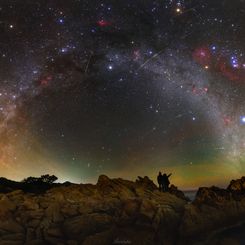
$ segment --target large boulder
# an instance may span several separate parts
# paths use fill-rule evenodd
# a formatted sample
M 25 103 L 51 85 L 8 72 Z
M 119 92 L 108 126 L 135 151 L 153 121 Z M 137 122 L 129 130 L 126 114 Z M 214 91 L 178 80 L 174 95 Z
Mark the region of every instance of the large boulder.
M 245 177 L 240 178 L 242 179 L 232 180 L 227 188 L 227 190 L 232 191 L 238 192 L 242 194 L 244 194 L 245 192 Z
M 157 187 L 152 180 L 150 180 L 148 176 L 143 177 L 143 178 L 139 176 L 138 175 L 138 179 L 136 181 L 136 185 L 151 191 L 157 190 L 158 189 Z
M 135 197 L 135 193 L 134 182 L 121 179 L 111 179 L 109 178 L 105 175 L 100 175 L 98 181 L 96 185 L 99 191 L 102 196 L 106 196 L 115 197 L 121 199 L 125 199 Z
M 198 189 L 195 199 L 193 203 L 197 205 L 202 205 L 204 204 L 218 207 L 218 206 L 222 205 L 227 202 L 227 201 L 232 200 L 232 195 L 229 191 L 213 186 L 208 188 L 206 187 L 202 187 Z
M 205 187 L 199 188 L 194 201 L 190 204 L 186 205 L 179 231 L 180 237 L 185 237 L 183 238 L 187 243 L 193 243 L 192 239 L 196 238 L 205 237 L 209 236 L 209 238 L 215 235 L 217 231 L 230 227 L 244 221 L 245 217 L 245 196 L 241 193 L 244 178 L 240 179 L 241 180 L 232 181 L 228 189 L 223 189 L 213 186 L 209 188 Z M 239 198 L 233 193 L 239 190 Z
M 184 193 L 178 189 L 175 185 L 171 185 L 168 191 L 170 191 L 168 192 L 176 196 L 177 197 L 187 201 L 189 201 L 191 200 L 187 197 L 186 197 Z

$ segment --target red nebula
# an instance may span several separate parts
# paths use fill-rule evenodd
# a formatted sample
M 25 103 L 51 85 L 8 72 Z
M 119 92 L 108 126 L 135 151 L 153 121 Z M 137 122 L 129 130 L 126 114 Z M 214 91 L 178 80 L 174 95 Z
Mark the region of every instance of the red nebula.
M 245 71 L 241 68 L 235 68 L 233 67 L 225 61 L 224 57 L 222 60 L 221 58 L 217 64 L 216 68 L 219 73 L 220 71 L 220 73 L 231 81 L 239 83 L 243 82 L 244 84 L 245 82 Z
M 97 23 L 100 27 L 104 27 L 112 25 L 111 24 L 111 22 L 107 21 L 102 19 L 102 20 L 97 21 Z
M 140 59 L 140 51 L 138 50 L 134 50 L 133 55 L 133 59 L 136 60 Z
M 196 49 L 195 49 L 193 53 L 193 59 L 200 64 L 204 66 L 209 65 L 210 65 L 211 61 L 211 53 L 208 47 L 201 47 Z
M 202 95 L 207 93 L 208 91 L 208 87 L 201 87 L 199 88 L 195 86 L 197 85 L 193 84 L 192 87 L 192 93 L 196 95 Z
M 47 87 L 48 86 L 50 81 L 52 80 L 52 76 L 46 76 L 44 77 L 39 80 L 39 84 L 43 87 Z
M 232 82 L 240 83 L 244 83 L 245 85 L 245 71 L 244 67 L 240 64 L 237 64 L 237 67 L 233 66 L 232 65 L 229 60 L 230 57 L 223 56 L 225 55 L 221 53 L 221 52 L 213 54 L 212 53 L 210 49 L 206 46 L 202 46 L 195 49 L 192 55 L 193 59 L 204 68 L 207 69 L 212 68 L 212 71 L 218 72 L 219 73 L 223 76 L 230 80 Z M 197 93 L 197 88 L 193 88 L 193 93 Z
M 227 126 L 231 124 L 232 123 L 232 119 L 230 117 L 226 116 L 223 118 L 223 119 L 225 126 Z

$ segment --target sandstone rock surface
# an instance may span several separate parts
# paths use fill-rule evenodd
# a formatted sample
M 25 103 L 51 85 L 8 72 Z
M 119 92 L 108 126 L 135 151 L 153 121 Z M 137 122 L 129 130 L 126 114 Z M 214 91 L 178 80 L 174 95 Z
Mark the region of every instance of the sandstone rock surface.
M 231 182 L 227 189 L 221 189 L 216 187 L 206 188 L 200 188 L 194 201 L 190 203 L 183 193 L 172 185 L 168 193 L 159 192 L 157 186 L 147 177 L 139 177 L 135 182 L 121 179 L 111 179 L 101 174 L 96 185 L 88 184 L 61 186 L 53 188 L 42 194 L 31 194 L 20 191 L 15 191 L 5 194 L 0 194 L 0 245 L 9 244 L 65 244 L 69 245 L 124 244 L 155 244 L 203 244 L 208 240 L 216 244 L 218 231 L 234 225 L 244 220 L 245 214 L 244 178 Z M 224 241 L 237 241 L 235 237 L 226 237 Z

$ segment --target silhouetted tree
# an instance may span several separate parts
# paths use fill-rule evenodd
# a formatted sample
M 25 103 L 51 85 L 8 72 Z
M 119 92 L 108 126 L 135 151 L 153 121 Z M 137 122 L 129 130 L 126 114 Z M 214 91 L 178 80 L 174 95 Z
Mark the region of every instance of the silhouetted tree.
M 33 184 L 39 182 L 40 180 L 40 178 L 36 177 L 29 177 L 22 180 L 22 182 L 29 184 Z
M 57 180 L 58 179 L 55 175 L 51 175 L 51 176 L 47 174 L 45 175 L 43 175 L 40 177 L 41 181 L 47 183 L 51 184 Z
M 57 180 L 58 179 L 55 175 L 51 175 L 51 176 L 48 174 L 44 175 L 40 176 L 42 177 L 30 177 L 26 178 L 23 180 L 21 181 L 28 184 L 40 184 L 42 183 L 51 184 Z

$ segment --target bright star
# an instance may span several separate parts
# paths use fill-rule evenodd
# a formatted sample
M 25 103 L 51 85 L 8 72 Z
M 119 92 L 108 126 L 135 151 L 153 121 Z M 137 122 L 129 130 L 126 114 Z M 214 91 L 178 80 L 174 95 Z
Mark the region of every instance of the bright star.
M 245 125 L 245 116 L 241 116 L 240 119 L 241 124 Z
M 69 50 L 66 48 L 62 48 L 61 51 L 63 53 L 65 53 Z
M 177 13 L 180 13 L 181 11 L 180 7 L 179 9 L 178 7 L 176 10 Z

